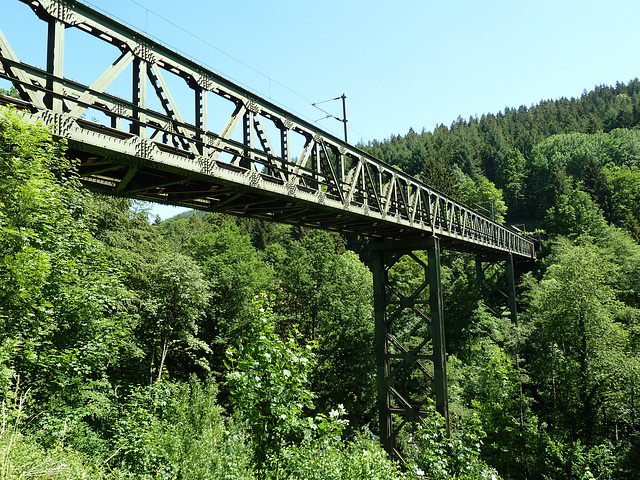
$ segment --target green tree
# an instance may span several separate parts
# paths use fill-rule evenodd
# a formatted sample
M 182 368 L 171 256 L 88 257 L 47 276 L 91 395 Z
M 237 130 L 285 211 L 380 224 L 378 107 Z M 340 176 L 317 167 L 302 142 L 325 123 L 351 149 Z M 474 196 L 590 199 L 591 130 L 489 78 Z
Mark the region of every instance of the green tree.
M 481 448 L 482 453 L 505 478 L 531 478 L 536 467 L 531 460 L 532 453 L 536 451 L 538 420 L 531 408 L 533 401 L 527 394 L 528 380 L 520 354 L 521 344 L 525 335 L 521 326 L 513 324 L 509 315 L 494 316 L 481 303 L 472 315 L 468 334 L 469 350 L 465 364 L 453 358 L 449 361 L 453 396 L 451 404 L 452 412 L 457 413 L 464 418 L 472 418 L 476 415 L 486 435 Z
M 517 205 L 521 202 L 525 187 L 524 186 L 526 160 L 519 150 L 510 149 L 501 159 L 496 168 L 496 186 L 504 191 L 505 200 L 506 204 L 512 207 Z
M 589 156 L 582 180 L 583 188 L 601 208 L 605 217 L 610 221 L 611 219 L 611 202 L 612 186 L 605 172 L 593 156 Z
M 635 220 L 640 220 L 640 167 L 623 165 L 617 166 L 610 163 L 603 168 L 602 173 L 609 188 L 607 200 L 609 208 L 609 218 L 612 223 L 621 227 L 628 227 Z
M 222 375 L 224 371 L 222 363 L 227 346 L 238 338 L 243 337 L 251 328 L 250 320 L 252 313 L 254 296 L 261 291 L 269 291 L 273 273 L 268 265 L 260 259 L 256 250 L 251 244 L 249 235 L 243 234 L 233 221 L 215 216 L 206 216 L 204 221 L 193 226 L 198 229 L 198 233 L 189 233 L 190 238 L 184 248 L 200 267 L 204 278 L 209 286 L 209 300 L 199 336 L 211 346 L 210 365 L 216 375 Z
M 151 360 L 151 370 L 157 381 L 161 380 L 168 354 L 179 345 L 181 351 L 189 356 L 194 363 L 208 370 L 209 366 L 204 358 L 199 356 L 210 351 L 208 345 L 198 337 L 200 322 L 204 314 L 208 298 L 208 286 L 197 263 L 189 257 L 176 253 L 167 253 L 160 258 L 151 272 L 149 296 L 146 301 L 144 314 L 153 346 Z
M 131 317 L 127 310 L 130 297 L 120 281 L 120 272 L 109 263 L 103 246 L 91 238 L 88 223 L 83 215 L 86 198 L 79 188 L 74 163 L 64 158 L 62 145 L 54 141 L 42 125 L 26 123 L 13 110 L 1 109 L 0 114 L 0 306 L 0 357 L 4 357 L 0 390 L 6 392 L 19 375 L 21 384 L 31 392 L 30 397 L 38 409 L 34 427 L 41 427 L 48 443 L 64 435 L 98 454 L 105 442 L 95 433 L 108 423 L 114 408 L 114 378 L 121 362 L 129 356 Z
M 616 319 L 620 307 L 609 281 L 615 271 L 611 265 L 603 262 L 601 254 L 596 247 L 588 245 L 574 245 L 563 239 L 557 244 L 549 266 L 542 281 L 530 290 L 531 309 L 528 315 L 536 330 L 532 338 L 535 355 L 532 362 L 538 384 L 540 396 L 549 412 L 553 425 L 568 430 L 576 439 L 580 434 L 590 438 L 603 427 L 603 408 L 606 404 L 607 392 L 618 385 L 628 360 L 628 333 Z
M 15 87 L 11 86 L 9 90 L 1 88 L 0 89 L 0 93 L 1 95 L 5 95 L 16 98 L 20 98 L 19 93 Z
M 264 463 L 270 454 L 277 454 L 284 445 L 299 442 L 318 442 L 339 441 L 344 423 L 337 418 L 342 411 L 335 410 L 337 414 L 309 416 L 314 409 L 315 394 L 310 390 L 310 374 L 315 362 L 311 345 L 300 345 L 300 337 L 291 337 L 287 340 L 282 340 L 275 331 L 272 312 L 266 297 L 256 297 L 253 329 L 248 337 L 229 348 L 226 353 L 229 368 L 228 379 L 232 402 L 238 416 L 248 422 L 255 444 L 255 456 L 260 468 L 264 467 Z
M 500 223 L 504 223 L 504 218 L 507 211 L 507 207 L 503 199 L 502 191 L 496 187 L 494 183 L 490 181 L 484 176 L 480 175 L 475 181 L 468 177 L 464 179 L 460 187 L 460 200 L 473 209 L 479 210 L 487 216 Z
M 451 162 L 445 158 L 436 157 L 430 156 L 423 164 L 422 170 L 420 174 L 420 179 L 429 186 L 447 195 L 457 198 L 459 194 L 459 184 L 458 180 L 459 176 L 457 173 L 456 168 L 452 166 Z
M 593 201 L 588 193 L 578 190 L 574 190 L 568 195 L 561 195 L 557 200 L 556 205 L 549 209 L 545 220 L 548 232 L 567 236 L 574 238 L 585 234 L 593 237 L 597 237 L 603 233 L 607 225 L 600 209 Z
M 372 417 L 374 390 L 374 371 L 372 303 L 372 275 L 353 252 L 336 253 L 343 248 L 340 238 L 318 230 L 312 230 L 305 233 L 301 240 L 292 242 L 284 249 L 272 248 L 267 254 L 273 263 L 277 278 L 275 311 L 280 331 L 286 332 L 293 327 L 299 329 L 304 338 L 318 344 L 318 362 L 312 376 L 312 384 L 319 397 L 317 403 L 322 408 L 328 408 L 335 403 L 342 403 L 352 415 L 352 422 L 358 425 Z

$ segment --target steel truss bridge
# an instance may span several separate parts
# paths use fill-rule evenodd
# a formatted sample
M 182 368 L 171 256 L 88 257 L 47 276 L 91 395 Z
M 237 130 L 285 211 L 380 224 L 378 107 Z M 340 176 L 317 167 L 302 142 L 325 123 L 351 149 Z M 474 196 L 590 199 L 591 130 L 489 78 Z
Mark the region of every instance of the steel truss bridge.
M 1 29 L 8 23 L 22 20 L 5 16 L 0 22 L 0 78 L 7 80 L 19 93 L 20 99 L 0 95 L 0 104 L 17 106 L 29 120 L 44 122 L 56 136 L 67 139 L 70 155 L 80 160 L 79 170 L 83 185 L 95 191 L 137 199 L 369 236 L 375 240 L 373 270 L 381 441 L 389 452 L 400 455 L 395 446 L 396 433 L 407 421 L 420 421 L 432 396 L 439 412 L 448 420 L 445 342 L 440 273 L 440 250 L 446 249 L 476 254 L 479 285 L 485 290 L 487 265 L 507 265 L 491 272 L 503 272 L 504 294 L 513 316 L 516 312 L 513 288 L 513 261 L 536 258 L 532 240 L 492 220 L 240 86 L 134 30 L 74 0 L 13 0 L 27 5 L 25 12 L 42 25 L 41 52 L 46 52 L 46 64 L 34 65 L 21 61 L 13 49 L 22 46 L 22 39 L 12 44 Z M 422 268 L 425 278 L 414 292 L 400 290 L 390 273 L 394 265 L 406 255 Z M 407 311 L 423 319 L 422 342 L 405 343 L 396 331 Z M 87 55 L 104 62 L 104 69 L 87 81 L 84 66 Z M 422 377 L 419 389 L 406 379 Z M 75 58 L 64 57 L 67 51 L 79 52 Z M 489 290 L 500 290 L 497 280 Z

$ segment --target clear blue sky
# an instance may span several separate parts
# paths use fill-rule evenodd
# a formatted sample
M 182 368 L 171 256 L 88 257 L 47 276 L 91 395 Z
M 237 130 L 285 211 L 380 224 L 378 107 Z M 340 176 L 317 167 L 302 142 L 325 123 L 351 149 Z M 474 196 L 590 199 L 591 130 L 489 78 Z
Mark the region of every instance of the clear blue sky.
M 325 0 L 321 1 L 265 0 L 86 0 L 89 4 L 199 61 L 232 80 L 312 121 L 325 116 L 309 104 L 346 94 L 351 143 L 383 140 L 393 134 L 406 134 L 409 128 L 432 130 L 438 123 L 451 124 L 456 118 L 495 113 L 507 107 L 530 106 L 544 99 L 578 96 L 597 85 L 625 82 L 640 76 L 640 3 L 636 0 L 583 0 L 435 1 Z M 21 59 L 35 54 L 28 49 L 41 47 L 42 42 L 29 43 L 19 32 L 28 31 L 26 6 L 16 0 L 3 0 L 0 26 Z M 330 118 L 317 122 L 320 127 L 342 137 L 342 123 Z M 322 107 L 341 117 L 341 102 L 329 102 Z M 96 73 L 101 73 L 107 65 L 95 65 Z

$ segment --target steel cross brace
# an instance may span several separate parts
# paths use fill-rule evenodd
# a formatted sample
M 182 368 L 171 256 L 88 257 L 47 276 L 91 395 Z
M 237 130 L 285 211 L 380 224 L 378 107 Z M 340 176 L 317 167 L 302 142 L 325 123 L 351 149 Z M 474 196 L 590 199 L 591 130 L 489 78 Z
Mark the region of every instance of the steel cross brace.
M 504 309 L 508 308 L 511 319 L 514 324 L 517 322 L 517 310 L 515 286 L 514 260 L 512 255 L 480 256 L 476 256 L 476 279 L 480 297 L 492 314 L 499 316 Z
M 373 268 L 377 381 L 380 430 L 380 439 L 385 449 L 399 460 L 404 460 L 396 444 L 397 433 L 409 422 L 421 422 L 428 413 L 425 407 L 435 397 L 436 410 L 443 416 L 448 434 L 449 430 L 445 342 L 440 262 L 440 244 L 437 237 L 403 241 L 380 241 L 373 244 Z M 418 284 L 412 283 L 410 287 L 394 268 L 399 262 L 415 264 L 422 276 Z

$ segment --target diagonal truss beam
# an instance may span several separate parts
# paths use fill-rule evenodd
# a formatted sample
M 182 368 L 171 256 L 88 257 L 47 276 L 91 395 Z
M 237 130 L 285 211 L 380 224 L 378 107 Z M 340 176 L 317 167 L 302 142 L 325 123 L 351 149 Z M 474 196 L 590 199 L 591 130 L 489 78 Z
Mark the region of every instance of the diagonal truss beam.
M 131 166 L 142 162 L 146 167 L 135 174 L 136 178 L 149 173 L 194 178 L 243 193 L 287 200 L 313 213 L 296 218 L 298 222 L 321 228 L 328 219 L 340 218 L 344 229 L 375 237 L 396 238 L 438 237 L 443 247 L 481 254 L 510 254 L 517 258 L 535 258 L 533 242 L 514 231 L 489 219 L 370 155 L 230 81 L 210 70 L 75 0 L 7 0 L 26 3 L 48 27 L 46 70 L 20 62 L 1 31 L 3 22 L 16 19 L 0 18 L 0 77 L 9 80 L 18 90 L 29 111 L 28 117 L 48 124 L 56 135 L 67 138 L 77 155 L 86 156 L 96 153 L 122 167 L 83 178 L 85 184 L 118 194 L 117 185 L 128 185 L 131 179 L 122 176 Z M 75 28 L 117 48 L 122 54 L 105 72 L 87 86 L 65 77 L 64 43 L 77 40 L 77 36 L 64 36 L 64 30 Z M 212 95 L 229 104 L 232 111 L 218 131 L 207 118 L 207 98 Z M 188 107 L 184 106 L 183 90 L 173 93 L 165 80 L 166 71 L 176 76 L 192 94 Z M 111 91 L 123 83 L 115 81 L 131 71 L 127 84 L 134 86 L 130 99 Z M 80 118 L 89 109 L 103 112 L 110 121 L 107 126 Z M 198 207 L 212 210 L 228 208 L 214 196 L 199 199 Z M 161 103 L 160 112 L 148 107 L 147 82 L 151 84 Z M 150 190 L 135 194 L 147 200 L 155 197 L 162 202 L 175 201 L 171 197 Z M 280 144 L 278 149 L 267 134 L 267 130 L 279 132 Z M 291 157 L 294 144 L 304 145 L 298 157 Z M 195 109 L 194 119 L 181 114 Z M 242 121 L 243 128 L 240 140 L 236 130 Z M 264 212 L 255 212 L 263 219 Z M 244 214 L 252 215 L 250 207 Z
M 134 57 L 133 53 L 129 51 L 124 53 L 111 65 L 107 69 L 77 100 L 77 105 L 70 111 L 70 116 L 75 117 L 80 117 L 86 110 L 88 106 L 96 101 L 96 92 L 102 93 L 125 69 L 133 61 Z
M 159 68 L 156 64 L 152 63 L 148 69 L 148 76 L 154 88 L 163 108 L 168 116 L 171 120 L 169 124 L 164 128 L 167 130 L 175 130 L 179 135 L 179 139 L 182 147 L 186 150 L 190 149 L 189 143 L 184 140 L 185 132 L 181 126 L 184 122 L 179 112 L 178 106 L 174 100 Z
M 18 91 L 23 99 L 30 102 L 35 107 L 41 109 L 45 109 L 44 103 L 34 90 L 25 87 L 32 83 L 32 78 L 23 70 L 18 66 L 20 63 L 9 43 L 0 29 L 0 64 L 1 64 L 6 76 L 15 78 L 19 82 L 14 82 L 14 86 Z

